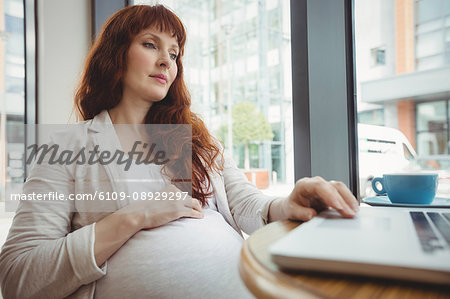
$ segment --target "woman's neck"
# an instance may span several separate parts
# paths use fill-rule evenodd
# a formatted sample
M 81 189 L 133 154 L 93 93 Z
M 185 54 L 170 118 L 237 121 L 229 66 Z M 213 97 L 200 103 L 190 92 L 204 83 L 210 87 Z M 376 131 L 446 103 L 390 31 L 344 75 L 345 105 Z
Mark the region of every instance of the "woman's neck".
M 111 120 L 113 124 L 143 124 L 145 120 L 146 115 L 152 104 L 146 103 L 145 108 L 144 106 L 131 103 L 126 103 L 122 100 L 117 106 L 109 110 L 108 110 Z

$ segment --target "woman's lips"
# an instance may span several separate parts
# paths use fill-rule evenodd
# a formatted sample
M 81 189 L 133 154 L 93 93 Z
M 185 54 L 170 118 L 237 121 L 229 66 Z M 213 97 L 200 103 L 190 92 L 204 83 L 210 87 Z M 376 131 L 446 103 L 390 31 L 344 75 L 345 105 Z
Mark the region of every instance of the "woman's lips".
M 162 78 L 158 77 L 152 77 L 155 79 L 160 83 L 162 84 L 166 84 L 166 80 Z
M 160 83 L 162 84 L 166 84 L 167 82 L 167 77 L 165 75 L 161 74 L 156 74 L 158 75 L 151 75 L 151 77 L 155 79 Z

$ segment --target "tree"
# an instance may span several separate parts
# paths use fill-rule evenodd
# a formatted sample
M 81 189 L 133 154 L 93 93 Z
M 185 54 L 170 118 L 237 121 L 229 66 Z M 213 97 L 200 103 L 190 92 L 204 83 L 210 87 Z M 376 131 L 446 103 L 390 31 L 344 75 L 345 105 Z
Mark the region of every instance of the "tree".
M 260 110 L 256 106 L 256 105 L 249 101 L 242 101 L 234 106 L 232 112 L 232 118 L 233 122 L 232 126 L 233 144 L 239 145 L 243 144 L 245 148 L 245 169 L 250 169 L 249 148 L 250 141 L 257 141 L 270 140 L 274 137 L 270 125 Z M 225 125 L 220 128 L 219 136 L 226 140 L 226 131 L 227 126 Z

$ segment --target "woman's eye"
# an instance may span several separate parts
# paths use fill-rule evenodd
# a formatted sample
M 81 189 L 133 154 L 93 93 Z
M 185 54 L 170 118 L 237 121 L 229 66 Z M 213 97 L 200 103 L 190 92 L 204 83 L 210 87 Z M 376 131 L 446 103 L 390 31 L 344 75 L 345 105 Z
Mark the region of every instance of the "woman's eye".
M 155 45 L 152 43 L 143 43 L 144 47 L 155 49 L 156 49 Z
M 170 54 L 170 58 L 173 60 L 176 60 L 178 56 L 177 54 Z

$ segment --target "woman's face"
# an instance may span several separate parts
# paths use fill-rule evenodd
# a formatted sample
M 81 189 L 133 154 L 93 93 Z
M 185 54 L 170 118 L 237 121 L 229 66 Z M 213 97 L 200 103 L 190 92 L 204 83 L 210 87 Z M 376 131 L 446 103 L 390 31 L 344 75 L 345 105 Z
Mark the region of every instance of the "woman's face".
M 176 38 L 165 32 L 150 28 L 142 31 L 133 39 L 127 54 L 127 68 L 123 78 L 123 99 L 144 101 L 148 103 L 158 102 L 166 96 L 171 85 L 175 79 L 177 74 L 177 67 L 176 60 L 179 53 L 179 48 Z

